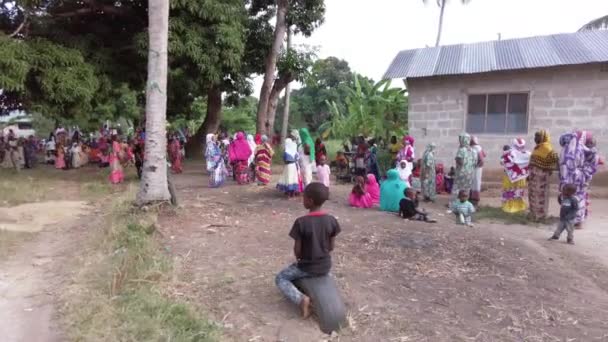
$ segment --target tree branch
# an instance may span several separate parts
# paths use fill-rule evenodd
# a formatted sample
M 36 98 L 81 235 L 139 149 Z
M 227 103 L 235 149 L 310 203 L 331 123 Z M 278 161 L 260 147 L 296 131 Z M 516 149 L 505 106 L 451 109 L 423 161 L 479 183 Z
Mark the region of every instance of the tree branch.
M 17 27 L 15 31 L 8 35 L 9 38 L 12 38 L 18 34 L 24 28 L 26 23 L 27 23 L 28 17 L 27 13 L 25 12 L 23 12 L 24 16 L 24 18 L 20 25 Z

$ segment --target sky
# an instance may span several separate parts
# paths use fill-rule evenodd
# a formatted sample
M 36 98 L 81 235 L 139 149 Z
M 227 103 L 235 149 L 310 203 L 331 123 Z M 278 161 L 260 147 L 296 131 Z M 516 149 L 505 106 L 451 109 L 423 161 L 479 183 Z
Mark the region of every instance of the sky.
M 326 0 L 326 16 L 324 24 L 316 30 L 310 38 L 299 36 L 294 37 L 294 43 L 316 46 L 320 58 L 335 56 L 347 60 L 352 70 L 379 81 L 397 53 L 402 50 L 420 48 L 434 45 L 436 36 L 439 11 L 435 0 L 429 0 L 426 5 L 420 0 Z M 466 5 L 462 5 L 460 0 L 450 0 L 445 10 L 444 25 L 441 45 L 497 40 L 499 33 L 505 39 L 574 32 L 586 23 L 601 16 L 608 14 L 608 0 L 472 0 Z M 256 78 L 256 94 L 260 94 L 261 78 Z M 392 82 L 396 86 L 401 86 L 401 82 Z

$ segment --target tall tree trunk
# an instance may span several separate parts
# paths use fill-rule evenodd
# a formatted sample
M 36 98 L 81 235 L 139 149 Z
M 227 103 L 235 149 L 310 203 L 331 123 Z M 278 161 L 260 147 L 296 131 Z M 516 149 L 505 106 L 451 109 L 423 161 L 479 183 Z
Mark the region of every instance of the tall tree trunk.
M 273 130 L 276 117 L 276 110 L 278 105 L 278 101 L 283 90 L 294 80 L 293 76 L 291 73 L 281 77 L 275 81 L 269 97 L 268 109 L 267 114 L 267 119 L 268 125 L 270 130 Z
M 437 36 L 436 41 L 436 45 L 434 46 L 439 46 L 441 38 L 443 25 L 444 13 L 446 5 L 447 0 L 439 0 L 441 1 L 440 6 L 440 14 L 439 19 Z
M 274 35 L 274 40 L 271 49 L 266 57 L 265 64 L 265 71 L 264 80 L 261 88 L 260 97 L 257 114 L 257 132 L 261 134 L 268 134 L 267 130 L 269 129 L 267 115 L 268 111 L 269 99 L 273 86 L 275 76 L 275 72 L 278 56 L 287 30 L 286 19 L 288 8 L 288 0 L 277 0 L 277 16 Z
M 206 134 L 218 131 L 221 122 L 222 106 L 222 91 L 220 85 L 213 85 L 207 92 L 207 110 L 205 118 L 203 122 L 193 137 L 188 142 L 186 146 L 186 151 L 189 158 L 195 158 L 202 155 L 203 147 L 205 140 Z
M 141 205 L 157 201 L 165 201 L 171 198 L 168 189 L 166 155 L 167 146 L 166 133 L 167 72 L 168 66 L 167 54 L 169 9 L 169 0 L 148 0 L 149 27 L 148 31 L 149 37 L 148 72 L 146 91 L 146 120 L 145 153 L 142 178 L 136 200 L 137 204 Z
M 290 83 L 289 85 L 288 83 L 285 89 L 284 108 L 282 121 L 281 134 L 281 143 L 284 142 L 287 136 L 287 132 L 289 127 L 290 100 L 290 96 L 291 90 Z M 292 32 L 290 26 L 287 33 L 287 49 L 289 50 L 291 48 L 292 36 Z

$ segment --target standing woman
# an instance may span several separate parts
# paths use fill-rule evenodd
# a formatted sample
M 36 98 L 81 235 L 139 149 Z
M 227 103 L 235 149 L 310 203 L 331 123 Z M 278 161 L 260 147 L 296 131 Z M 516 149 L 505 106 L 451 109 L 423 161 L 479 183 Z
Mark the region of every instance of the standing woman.
M 229 155 L 230 161 L 234 168 L 234 173 L 237 183 L 241 185 L 250 183 L 248 161 L 253 152 L 250 147 L 243 132 L 238 132 L 236 135 L 236 139 L 230 144 L 229 149 Z
M 257 147 L 255 153 L 255 172 L 258 185 L 266 185 L 270 182 L 272 173 L 271 168 L 272 160 L 274 153 L 274 151 L 268 142 L 268 138 L 266 135 L 262 135 L 260 143 Z
M 173 172 L 177 174 L 182 173 L 183 169 L 182 164 L 182 160 L 181 145 L 177 135 L 173 135 L 169 141 L 169 155 L 171 163 L 171 168 Z
M 205 153 L 206 163 L 207 170 L 209 174 L 209 187 L 216 188 L 222 185 L 225 181 L 227 171 L 225 167 L 225 163 L 222 157 L 222 153 L 214 134 L 207 134 L 206 139 L 206 149 Z
M 462 133 L 459 137 L 459 147 L 455 159 L 456 166 L 449 206 L 451 208 L 453 203 L 457 202 L 460 191 L 464 191 L 468 194 L 471 190 L 475 166 L 477 163 L 477 157 L 470 145 L 471 140 L 470 135 L 466 133 Z
M 403 138 L 403 146 L 402 148 L 397 155 L 397 160 L 400 161 L 405 160 L 409 162 L 413 162 L 415 158 L 415 154 L 414 143 L 415 142 L 414 138 L 409 135 L 408 135 Z
M 392 161 L 391 165 L 397 165 L 397 163 L 401 160 L 397 159 L 398 152 L 402 149 L 403 145 L 399 143 L 396 136 L 392 136 L 390 140 L 390 143 L 388 147 L 389 152 L 391 157 L 391 161 Z
M 118 141 L 116 131 L 113 131 L 113 134 L 111 138 L 111 142 L 109 154 L 110 174 L 109 179 L 112 184 L 116 184 L 120 183 L 124 181 L 124 174 L 122 166 L 120 162 L 122 152 L 121 145 Z
M 307 128 L 301 128 L 299 132 L 301 138 L 301 142 L 303 146 L 305 154 L 309 156 L 310 166 L 310 179 L 306 186 L 312 181 L 312 173 L 315 172 L 316 174 L 316 161 L 315 144 L 309 131 Z
M 548 215 L 550 184 L 550 179 L 552 172 L 558 168 L 559 159 L 557 154 L 553 149 L 548 132 L 544 130 L 540 130 L 535 133 L 535 141 L 536 145 L 532 153 L 530 161 L 528 181 L 529 217 L 532 221 L 539 221 L 545 219 Z
M 56 169 L 64 169 L 66 168 L 65 157 L 65 153 L 64 146 L 62 141 L 58 141 L 55 146 L 56 149 L 55 166 Z
M 484 160 L 486 156 L 484 150 L 479 144 L 477 136 L 471 136 L 471 146 L 472 150 L 476 153 L 477 157 L 477 162 L 475 166 L 474 173 L 469 201 L 476 207 L 479 205 L 480 199 L 480 195 L 482 183 L 483 170 Z
M 300 131 L 294 129 L 291 133 L 293 140 L 297 145 L 297 153 L 299 157 L 298 160 L 299 171 L 302 183 L 302 189 L 312 182 L 312 159 L 310 153 L 310 147 L 301 140 Z
M 423 199 L 426 201 L 430 201 L 434 202 L 436 197 L 436 164 L 435 160 L 434 151 L 436 148 L 436 143 L 430 143 L 427 147 L 423 155 L 422 160 L 421 177 L 422 185 L 422 189 Z
M 590 132 L 584 131 L 566 133 L 560 137 L 560 144 L 562 149 L 559 161 L 560 175 L 560 191 L 567 184 L 573 184 L 577 187 L 576 196 L 579 201 L 579 209 L 574 221 L 576 229 L 581 229 L 584 222 L 588 214 L 589 198 L 588 193 L 591 180 L 593 176 L 597 171 L 598 161 L 597 151 L 595 146 L 595 142 Z
M 503 154 L 501 162 L 505 171 L 505 176 L 503 176 L 502 207 L 503 211 L 509 213 L 518 213 L 526 210 L 527 208 L 524 198 L 527 185 L 527 180 L 529 173 L 529 164 L 531 156 L 530 152 L 525 150 L 526 144 L 524 138 L 517 138 L 513 140 L 511 148 Z
M 300 192 L 300 177 L 298 167 L 298 161 L 299 159 L 297 143 L 290 138 L 286 138 L 284 145 L 285 145 L 283 157 L 285 165 L 281 176 L 277 185 L 277 189 L 283 192 L 291 198 Z

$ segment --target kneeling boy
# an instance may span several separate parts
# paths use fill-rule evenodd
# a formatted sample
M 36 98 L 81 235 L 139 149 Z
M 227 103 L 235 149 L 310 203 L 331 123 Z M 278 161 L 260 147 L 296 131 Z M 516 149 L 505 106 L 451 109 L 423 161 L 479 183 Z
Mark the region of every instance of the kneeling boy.
M 332 265 L 330 252 L 334 250 L 334 239 L 340 232 L 340 227 L 336 218 L 321 211 L 322 206 L 329 196 L 329 189 L 321 183 L 311 183 L 305 188 L 303 198 L 303 205 L 310 213 L 295 220 L 289 236 L 295 240 L 294 247 L 294 253 L 297 261 L 281 271 L 276 277 L 275 281 L 277 286 L 289 300 L 300 307 L 303 317 L 306 318 L 310 316 L 311 299 L 302 293 L 294 286 L 293 281 L 303 278 L 328 275 Z

